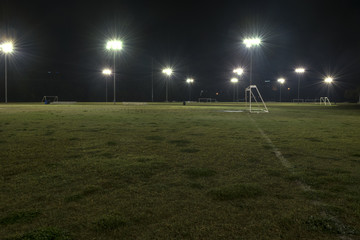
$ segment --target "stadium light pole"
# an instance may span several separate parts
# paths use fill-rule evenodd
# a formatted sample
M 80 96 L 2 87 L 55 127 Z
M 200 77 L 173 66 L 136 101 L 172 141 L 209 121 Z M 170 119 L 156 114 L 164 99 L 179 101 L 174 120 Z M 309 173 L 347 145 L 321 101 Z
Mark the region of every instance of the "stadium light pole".
M 299 101 L 300 97 L 300 80 L 301 76 L 305 71 L 305 69 L 303 68 L 296 68 L 295 71 L 298 75 L 298 98 L 297 96 L 298 100 L 298 104 L 300 100 Z
M 1 45 L 1 49 L 4 54 L 5 60 L 5 103 L 7 103 L 8 102 L 7 97 L 8 93 L 7 95 L 7 55 L 13 53 L 13 43 L 11 42 L 6 42 Z
M 331 83 L 332 85 L 333 79 L 332 77 L 326 77 L 324 80 L 324 81 L 327 85 L 328 87 L 327 92 L 327 96 L 329 99 L 329 90 Z
M 237 68 L 232 71 L 237 74 L 239 77 L 240 78 L 244 71 L 243 68 Z M 236 89 L 237 87 L 236 93 L 238 100 L 239 98 L 238 87 L 238 83 L 236 86 Z
M 229 81 L 231 81 L 231 84 L 232 82 L 234 86 L 233 93 L 233 102 L 235 102 L 235 89 L 238 82 L 238 79 L 237 78 L 233 78 Z
M 253 60 L 252 59 L 253 51 L 251 51 L 251 48 L 258 46 L 261 44 L 261 39 L 259 38 L 245 38 L 243 41 L 243 45 L 244 43 L 246 47 L 250 49 L 250 82 L 249 91 L 250 89 L 249 96 L 249 109 L 251 113 L 251 98 L 252 92 L 251 88 L 252 80 L 252 64 Z
M 280 103 L 281 101 L 281 86 L 285 83 L 285 79 L 284 78 L 280 78 L 277 80 L 279 83 L 280 88 L 279 86 L 280 92 Z
M 122 42 L 118 40 L 111 40 L 107 42 L 106 49 L 110 51 L 113 51 L 114 55 L 113 56 L 113 66 L 114 84 L 114 99 L 113 101 L 115 105 L 116 103 L 116 90 L 115 86 L 116 78 L 115 64 L 115 60 L 116 52 L 122 49 Z
M 166 81 L 166 102 L 168 102 L 168 84 L 171 74 L 172 76 L 173 70 L 170 68 L 164 68 L 162 72 L 167 75 L 169 79 Z
M 105 90 L 106 95 L 105 93 L 106 99 L 106 104 L 107 102 L 107 98 L 108 100 L 107 95 L 107 91 L 108 93 L 107 88 L 107 76 L 110 76 L 112 73 L 110 69 L 104 69 L 102 73 L 106 76 L 105 79 L 106 92 Z
M 194 82 L 194 79 L 192 78 L 188 78 L 186 81 L 189 87 L 189 103 L 191 100 L 191 86 Z

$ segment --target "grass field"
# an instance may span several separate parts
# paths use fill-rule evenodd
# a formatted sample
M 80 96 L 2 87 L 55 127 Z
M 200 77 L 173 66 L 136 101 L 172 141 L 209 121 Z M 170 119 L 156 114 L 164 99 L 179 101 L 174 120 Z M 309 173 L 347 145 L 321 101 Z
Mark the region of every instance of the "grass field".
M 1 173 L 0 192 L 0 239 L 24 240 L 105 239 L 360 239 L 360 106 L 342 104 L 328 107 L 311 104 L 269 104 L 270 113 L 251 114 L 244 112 L 222 112 L 244 107 L 236 104 L 190 104 L 183 106 L 179 103 L 138 105 L 108 104 L 78 104 L 72 105 L 0 104 L 0 167 Z

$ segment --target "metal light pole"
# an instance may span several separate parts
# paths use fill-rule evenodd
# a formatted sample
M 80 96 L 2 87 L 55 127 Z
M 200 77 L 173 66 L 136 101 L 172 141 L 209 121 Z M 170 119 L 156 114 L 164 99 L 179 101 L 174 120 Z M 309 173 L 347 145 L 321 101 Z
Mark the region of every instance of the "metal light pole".
M 324 81 L 327 85 L 328 87 L 327 92 L 327 96 L 329 100 L 329 90 L 331 83 L 332 85 L 333 79 L 332 77 L 326 77 L 324 80 Z
M 7 86 L 7 55 L 13 53 L 13 43 L 11 42 L 5 42 L 0 46 L 5 56 L 5 103 L 9 102 L 8 101 Z
M 108 41 L 106 47 L 107 50 L 115 52 L 114 53 L 113 65 L 114 83 L 114 99 L 113 101 L 115 105 L 116 103 L 116 90 L 115 86 L 116 78 L 115 59 L 116 51 L 118 51 L 122 49 L 122 42 L 118 40 L 110 40 L 112 41 Z
M 277 80 L 279 83 L 280 88 L 279 86 L 280 92 L 280 103 L 281 101 L 281 86 L 285 83 L 285 79 L 284 78 L 280 78 Z
M 194 82 L 194 79 L 190 78 L 189 78 L 185 81 L 188 83 L 189 89 L 189 103 L 191 100 L 191 86 Z
M 164 68 L 162 72 L 167 75 L 169 79 L 166 81 L 166 102 L 168 102 L 168 82 L 170 78 L 170 77 L 172 74 L 173 70 L 170 68 L 166 68 L 165 70 Z
M 243 40 L 243 42 L 248 49 L 249 47 L 249 49 L 253 47 L 258 46 L 261 44 L 261 39 L 259 38 L 247 38 Z M 251 100 L 252 92 L 251 88 L 252 80 L 252 66 L 253 58 L 252 54 L 253 54 L 251 50 L 250 51 L 250 82 L 249 91 L 250 89 L 249 96 L 249 109 L 251 113 Z
M 237 68 L 232 71 L 237 74 L 239 77 L 240 78 L 244 71 L 243 68 Z M 236 84 L 236 91 L 237 99 L 239 99 L 238 86 L 238 84 Z
M 111 75 L 112 73 L 110 69 L 104 69 L 102 73 L 107 76 Z M 108 98 L 107 97 L 107 91 L 108 93 L 107 88 L 107 77 L 105 77 L 105 81 L 106 89 L 105 94 L 106 92 L 105 97 L 106 95 L 106 104 L 108 100 L 107 101 Z
M 154 77 L 153 70 L 153 64 L 154 58 L 152 58 L 152 66 L 151 73 L 152 77 L 151 82 L 151 97 L 153 103 L 154 101 L 154 95 L 153 80 L 153 75 Z
M 238 79 L 237 78 L 233 78 L 229 81 L 232 81 L 230 82 L 234 84 L 233 93 L 233 102 L 235 102 L 235 89 L 238 82 Z
M 300 83 L 301 73 L 302 75 L 305 71 L 305 69 L 303 68 L 296 68 L 295 71 L 298 75 L 298 95 L 297 100 L 298 98 L 298 104 L 300 101 Z

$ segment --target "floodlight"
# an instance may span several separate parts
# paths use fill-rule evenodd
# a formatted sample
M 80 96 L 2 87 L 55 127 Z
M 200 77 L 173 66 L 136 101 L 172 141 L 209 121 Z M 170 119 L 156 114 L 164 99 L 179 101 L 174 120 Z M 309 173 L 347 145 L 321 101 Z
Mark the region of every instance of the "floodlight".
M 232 78 L 230 81 L 233 83 L 237 83 L 238 81 L 238 79 L 236 78 Z
M 112 73 L 113 72 L 109 69 L 104 69 L 102 73 L 105 75 L 111 75 Z
M 1 46 L 2 51 L 6 54 L 14 52 L 13 51 L 13 43 L 11 42 L 5 42 L 7 43 L 3 43 Z
M 247 38 L 243 40 L 243 42 L 248 49 L 249 47 L 249 49 L 254 46 L 259 46 L 261 43 L 261 39 L 257 37 L 253 38 Z M 251 113 L 252 109 L 251 97 L 252 95 L 252 88 L 250 87 L 252 84 L 252 56 L 253 54 L 251 50 L 250 52 L 250 79 L 249 92 L 250 90 L 249 99 L 249 110 Z
M 253 46 L 257 46 L 261 44 L 261 39 L 259 38 L 247 38 L 243 40 L 243 43 L 247 46 L 245 47 L 249 48 Z
M 111 50 L 121 50 L 122 48 L 122 42 L 118 40 L 110 40 L 112 41 L 108 41 L 106 47 L 106 49 Z
M 303 68 L 296 68 L 295 71 L 297 73 L 304 73 L 305 71 L 305 69 Z
M 331 77 L 326 77 L 324 80 L 325 83 L 330 84 L 333 82 L 333 78 Z
M 194 82 L 194 79 L 190 78 L 189 78 L 185 81 L 189 84 L 190 84 Z
M 284 78 L 280 78 L 277 80 L 280 84 L 284 84 L 285 83 L 285 79 Z
M 239 76 L 243 74 L 244 70 L 241 68 L 237 68 L 233 70 L 233 72 L 239 75 Z
M 167 75 L 170 76 L 171 76 L 171 75 L 173 71 L 171 68 L 166 68 L 165 70 L 164 68 L 162 72 Z
M 7 55 L 13 53 L 13 48 L 14 50 L 13 43 L 11 42 L 6 42 L 0 45 L 0 49 L 4 52 L 5 60 L 5 103 L 7 103 Z
M 115 62 L 115 52 L 122 49 L 122 41 L 118 40 L 111 40 L 107 42 L 106 49 L 114 51 L 114 67 L 113 65 L 114 70 L 113 73 L 114 71 L 113 77 L 114 75 L 114 99 L 113 101 L 115 105 L 116 101 L 116 86 L 115 88 L 116 79 Z
M 171 74 L 172 76 L 173 70 L 170 68 L 166 68 L 161 71 L 168 76 L 170 79 Z M 168 102 L 168 81 L 166 81 L 166 102 Z

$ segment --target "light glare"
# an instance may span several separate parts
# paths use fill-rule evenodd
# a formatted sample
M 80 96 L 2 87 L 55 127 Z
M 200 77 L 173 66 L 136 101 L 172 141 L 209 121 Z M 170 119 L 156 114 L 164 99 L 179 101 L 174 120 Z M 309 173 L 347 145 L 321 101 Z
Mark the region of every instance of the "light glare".
M 277 80 L 280 84 L 284 84 L 285 83 L 285 79 L 284 78 L 280 78 Z
M 111 75 L 112 73 L 113 72 L 109 69 L 104 69 L 102 73 L 105 75 Z
M 189 77 L 186 81 L 188 84 L 189 82 L 189 84 L 194 82 L 194 79 L 190 78 Z
M 162 72 L 167 75 L 170 76 L 171 76 L 171 75 L 173 71 L 171 68 L 167 68 L 162 71 Z
M 236 78 L 232 78 L 230 81 L 233 83 L 237 83 L 238 81 L 238 79 Z
M 106 47 L 106 49 L 111 50 L 121 50 L 122 48 L 122 42 L 118 40 L 110 40 L 112 41 L 108 41 Z
M 244 70 L 241 68 L 237 68 L 233 70 L 233 72 L 239 75 L 239 76 L 243 74 Z
M 328 77 L 324 79 L 325 83 L 328 83 L 329 84 L 333 82 L 333 78 L 329 77 Z
M 303 68 L 296 68 L 295 71 L 297 73 L 304 73 L 305 71 L 305 69 Z
M 1 46 L 2 51 L 6 54 L 8 53 L 12 53 L 13 51 L 13 43 L 11 42 L 5 42 L 7 43 L 3 43 Z
M 261 44 L 261 39 L 259 38 L 247 38 L 243 40 L 243 43 L 247 46 L 245 47 L 249 48 L 253 46 L 257 46 Z

